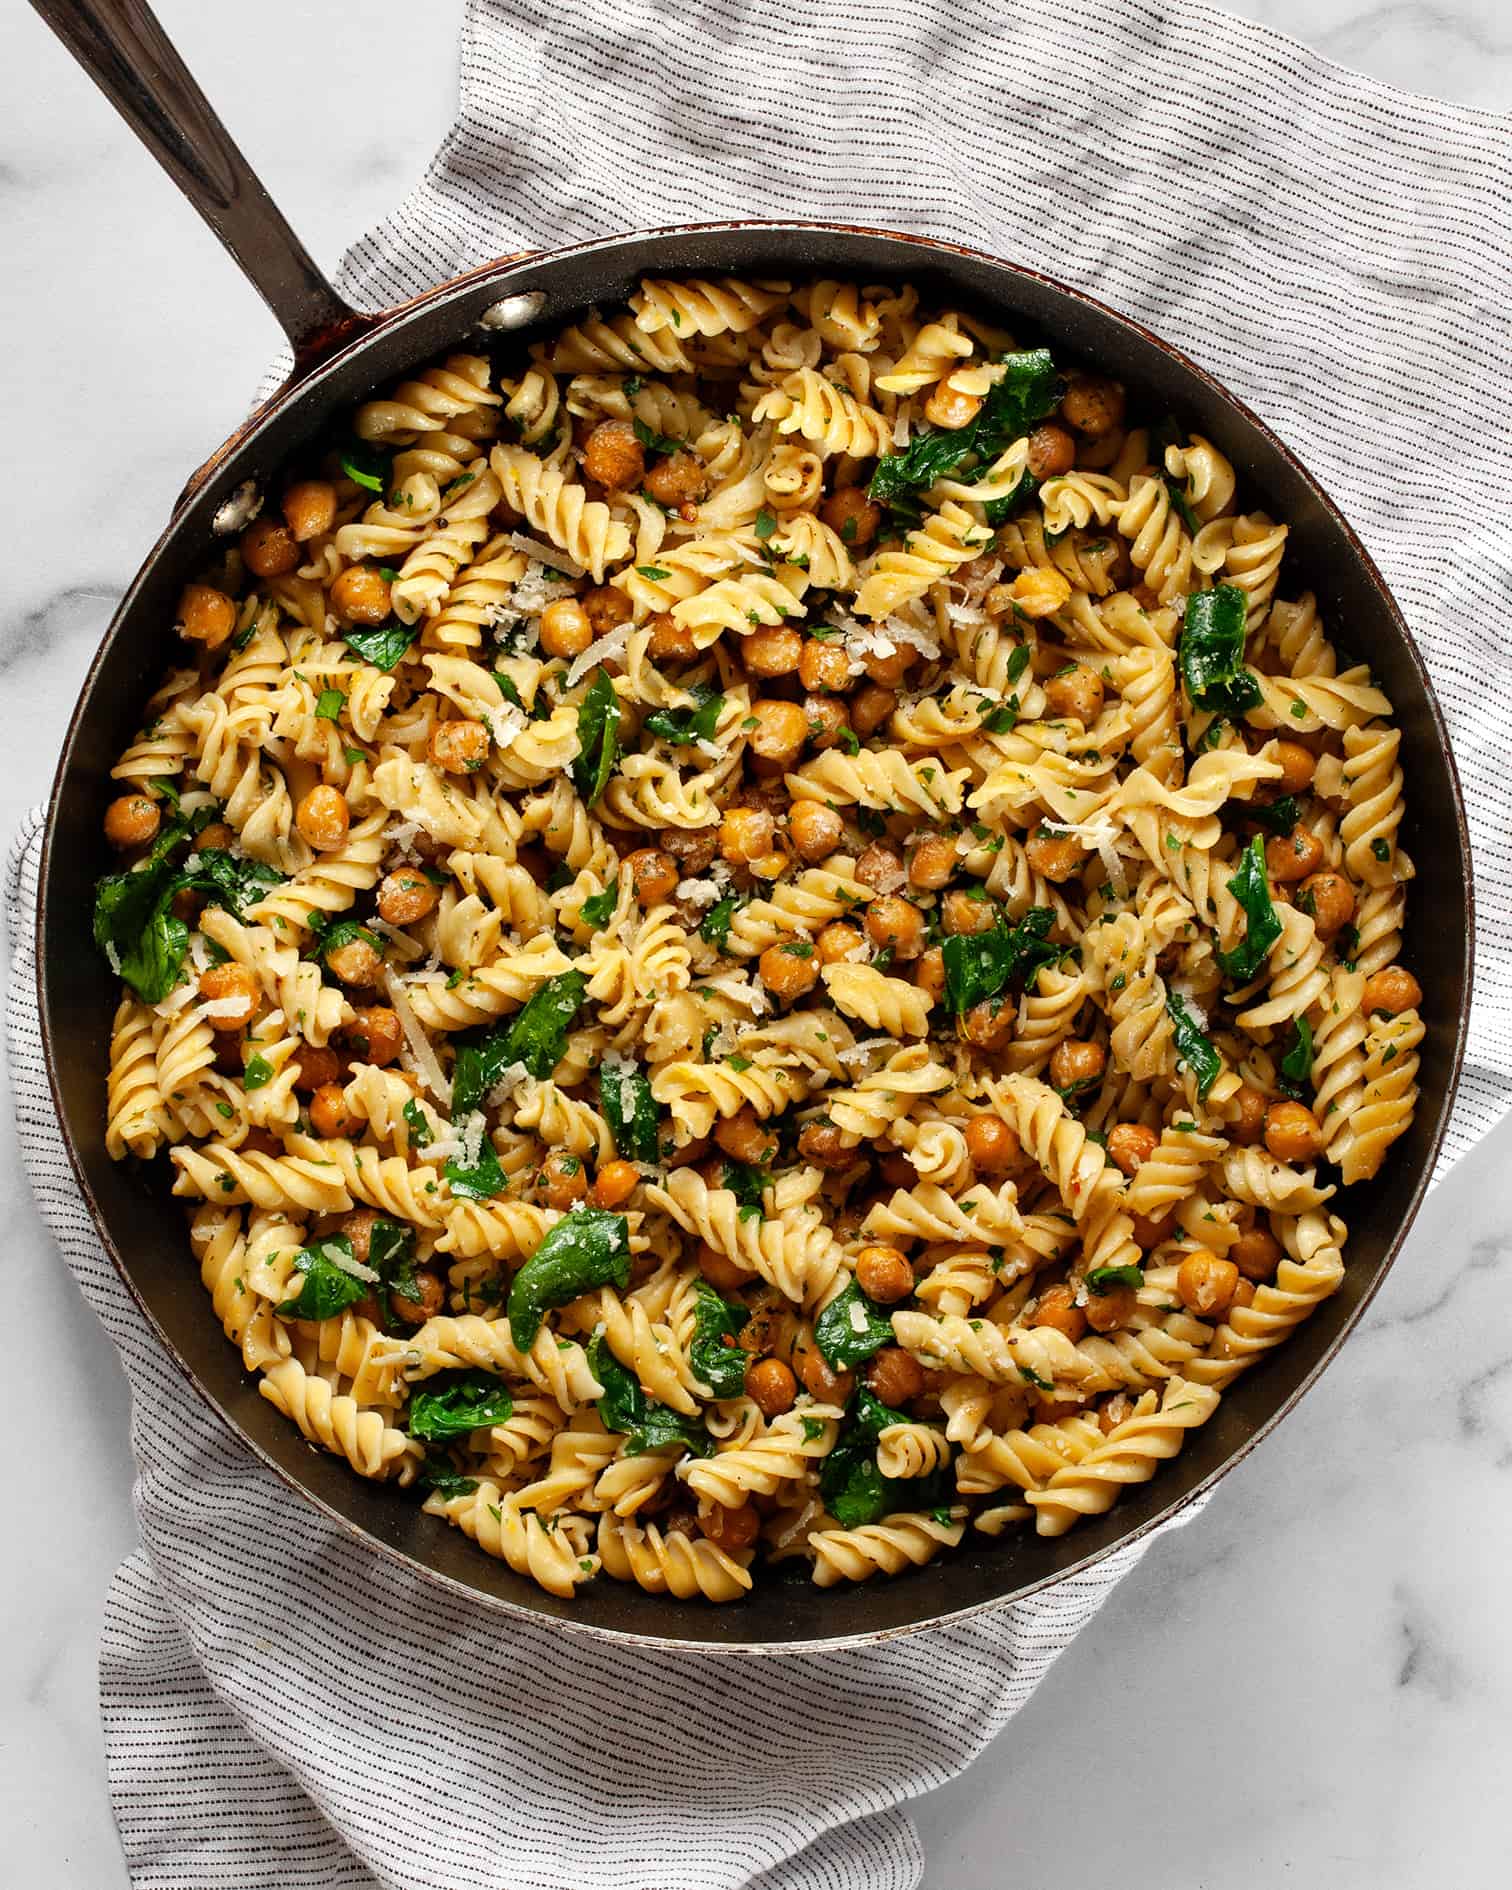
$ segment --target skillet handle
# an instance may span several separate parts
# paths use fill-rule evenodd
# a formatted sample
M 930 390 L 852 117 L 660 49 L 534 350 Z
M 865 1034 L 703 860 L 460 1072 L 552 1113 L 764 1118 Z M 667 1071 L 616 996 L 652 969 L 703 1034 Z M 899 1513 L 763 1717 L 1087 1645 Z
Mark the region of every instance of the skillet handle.
M 296 378 L 377 319 L 354 310 L 337 294 L 261 184 L 192 77 L 145 0 L 32 0 L 32 5 L 72 53 L 197 210 L 267 303 L 293 347 Z

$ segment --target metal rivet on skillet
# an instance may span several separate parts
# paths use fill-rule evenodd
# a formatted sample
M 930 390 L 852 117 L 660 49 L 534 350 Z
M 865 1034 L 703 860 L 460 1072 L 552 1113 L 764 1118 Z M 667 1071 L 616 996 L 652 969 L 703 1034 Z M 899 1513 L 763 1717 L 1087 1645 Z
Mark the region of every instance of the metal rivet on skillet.
M 241 532 L 261 512 L 262 498 L 257 482 L 248 479 L 238 486 L 216 511 L 212 523 L 212 531 L 218 535 L 228 535 Z
M 533 291 L 505 297 L 486 308 L 479 318 L 479 325 L 489 329 L 512 330 L 523 326 L 535 318 L 544 308 L 546 298 L 543 292 Z

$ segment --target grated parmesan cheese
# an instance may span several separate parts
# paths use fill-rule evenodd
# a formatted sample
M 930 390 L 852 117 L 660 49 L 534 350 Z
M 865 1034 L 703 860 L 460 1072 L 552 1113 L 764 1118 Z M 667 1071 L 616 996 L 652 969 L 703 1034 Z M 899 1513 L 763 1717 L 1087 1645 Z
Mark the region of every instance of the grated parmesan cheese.
M 707 988 L 725 997 L 731 1001 L 749 1008 L 754 1016 L 762 1016 L 770 1007 L 766 994 L 735 974 L 706 978 L 703 982 Z
M 511 532 L 509 536 L 511 544 L 533 562 L 559 570 L 574 579 L 581 579 L 586 573 L 586 568 L 566 551 L 520 532 Z
M 711 878 L 689 878 L 680 881 L 675 890 L 675 898 L 679 901 L 698 906 L 708 906 L 716 903 L 722 895 L 719 883 Z
M 414 1014 L 403 987 L 393 969 L 386 966 L 384 970 L 384 983 L 392 1006 L 400 1022 L 413 1062 L 414 1071 L 436 1099 L 444 1104 L 449 1102 L 449 1086 L 431 1044 Z
M 487 1095 L 486 1100 L 490 1107 L 500 1107 L 520 1084 L 529 1077 L 529 1070 L 523 1062 L 517 1061 L 503 1068 Z
M 201 1008 L 200 1015 L 207 1019 L 240 1019 L 246 1008 L 246 999 L 235 994 L 226 997 L 206 1000 Z
M 346 1274 L 368 1284 L 378 1283 L 380 1276 L 377 1271 L 349 1256 L 333 1243 L 326 1242 L 317 1249 L 330 1263 Z
M 495 748 L 503 752 L 511 747 L 528 725 L 528 718 L 518 707 L 506 702 L 497 707 L 478 704 L 479 718 L 484 722 Z
M 632 625 L 626 623 L 613 629 L 592 643 L 573 662 L 566 675 L 566 687 L 572 688 L 588 673 L 611 658 L 622 655 L 626 649 Z
M 114 975 L 118 977 L 122 975 L 122 966 L 120 957 L 117 949 L 113 943 L 107 940 L 104 947 L 107 960 Z

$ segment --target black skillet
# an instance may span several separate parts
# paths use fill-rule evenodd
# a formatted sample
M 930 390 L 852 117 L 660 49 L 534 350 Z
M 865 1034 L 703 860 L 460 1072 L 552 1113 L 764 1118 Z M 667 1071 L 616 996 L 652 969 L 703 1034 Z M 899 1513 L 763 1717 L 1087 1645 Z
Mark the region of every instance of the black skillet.
M 1364 548 L 1317 483 L 1260 420 L 1198 367 L 1140 326 L 1040 274 L 949 243 L 838 225 L 750 221 L 636 233 L 488 265 L 377 317 L 351 310 L 332 289 L 245 164 L 146 6 L 134 0 L 32 0 L 236 258 L 284 327 L 296 355 L 290 381 L 196 473 L 109 626 L 73 714 L 52 794 L 41 876 L 39 976 L 43 1036 L 58 1116 L 84 1197 L 116 1266 L 192 1388 L 287 1484 L 368 1546 L 487 1604 L 622 1637 L 754 1651 L 878 1639 L 1031 1593 L 1134 1541 L 1219 1478 L 1294 1405 L 1350 1333 L 1401 1244 L 1432 1170 L 1458 1077 L 1470 1000 L 1473 930 L 1470 852 L 1461 795 L 1441 713 L 1407 626 Z M 175 656 L 171 628 L 178 591 L 213 553 L 215 517 L 248 479 L 264 490 L 338 412 L 414 365 L 455 347 L 486 347 L 514 331 L 515 343 L 627 296 L 643 273 L 911 278 L 927 299 L 967 305 L 1042 331 L 1059 353 L 1094 363 L 1185 418 L 1230 456 L 1246 489 L 1291 527 L 1286 568 L 1367 658 L 1397 707 L 1409 806 L 1404 839 L 1417 864 L 1404 952 L 1426 991 L 1420 1107 L 1378 1181 L 1350 1192 L 1348 1273 L 1341 1289 L 1274 1356 L 1226 1393 L 1217 1415 L 1154 1480 L 1061 1540 L 1019 1536 L 966 1549 L 905 1578 L 821 1592 L 796 1574 L 765 1580 L 737 1606 L 681 1604 L 602 1580 L 569 1604 L 545 1594 L 404 1498 L 312 1450 L 254 1389 L 211 1315 L 191 1261 L 179 1211 L 104 1151 L 104 1078 L 116 989 L 80 921 L 108 859 L 100 831 L 112 763 L 134 733 L 141 706 Z

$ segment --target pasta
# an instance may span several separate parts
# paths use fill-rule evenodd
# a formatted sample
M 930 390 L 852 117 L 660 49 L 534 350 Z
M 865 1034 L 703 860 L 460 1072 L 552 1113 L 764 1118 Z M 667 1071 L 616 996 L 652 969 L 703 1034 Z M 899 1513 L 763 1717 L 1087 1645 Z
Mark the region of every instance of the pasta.
M 178 605 L 183 650 L 116 765 L 94 931 L 120 984 L 103 1104 L 109 1154 L 167 1168 L 212 1313 L 262 1392 L 314 1447 L 421 1499 L 428 1514 L 562 1599 L 611 1580 L 689 1603 L 735 1604 L 780 1563 L 824 1586 L 895 1576 L 1020 1528 L 1055 1537 L 1147 1479 L 1344 1279 L 1347 1189 L 1380 1173 L 1413 1120 L 1429 1006 L 1402 958 L 1412 869 L 1400 737 L 1388 694 L 1329 640 L 1312 593 L 1290 586 L 1286 526 L 1258 508 L 1212 439 L 1124 424 L 1124 390 L 905 285 L 656 278 L 558 332 L 425 366 L 355 409 L 342 450 L 317 445 Z

